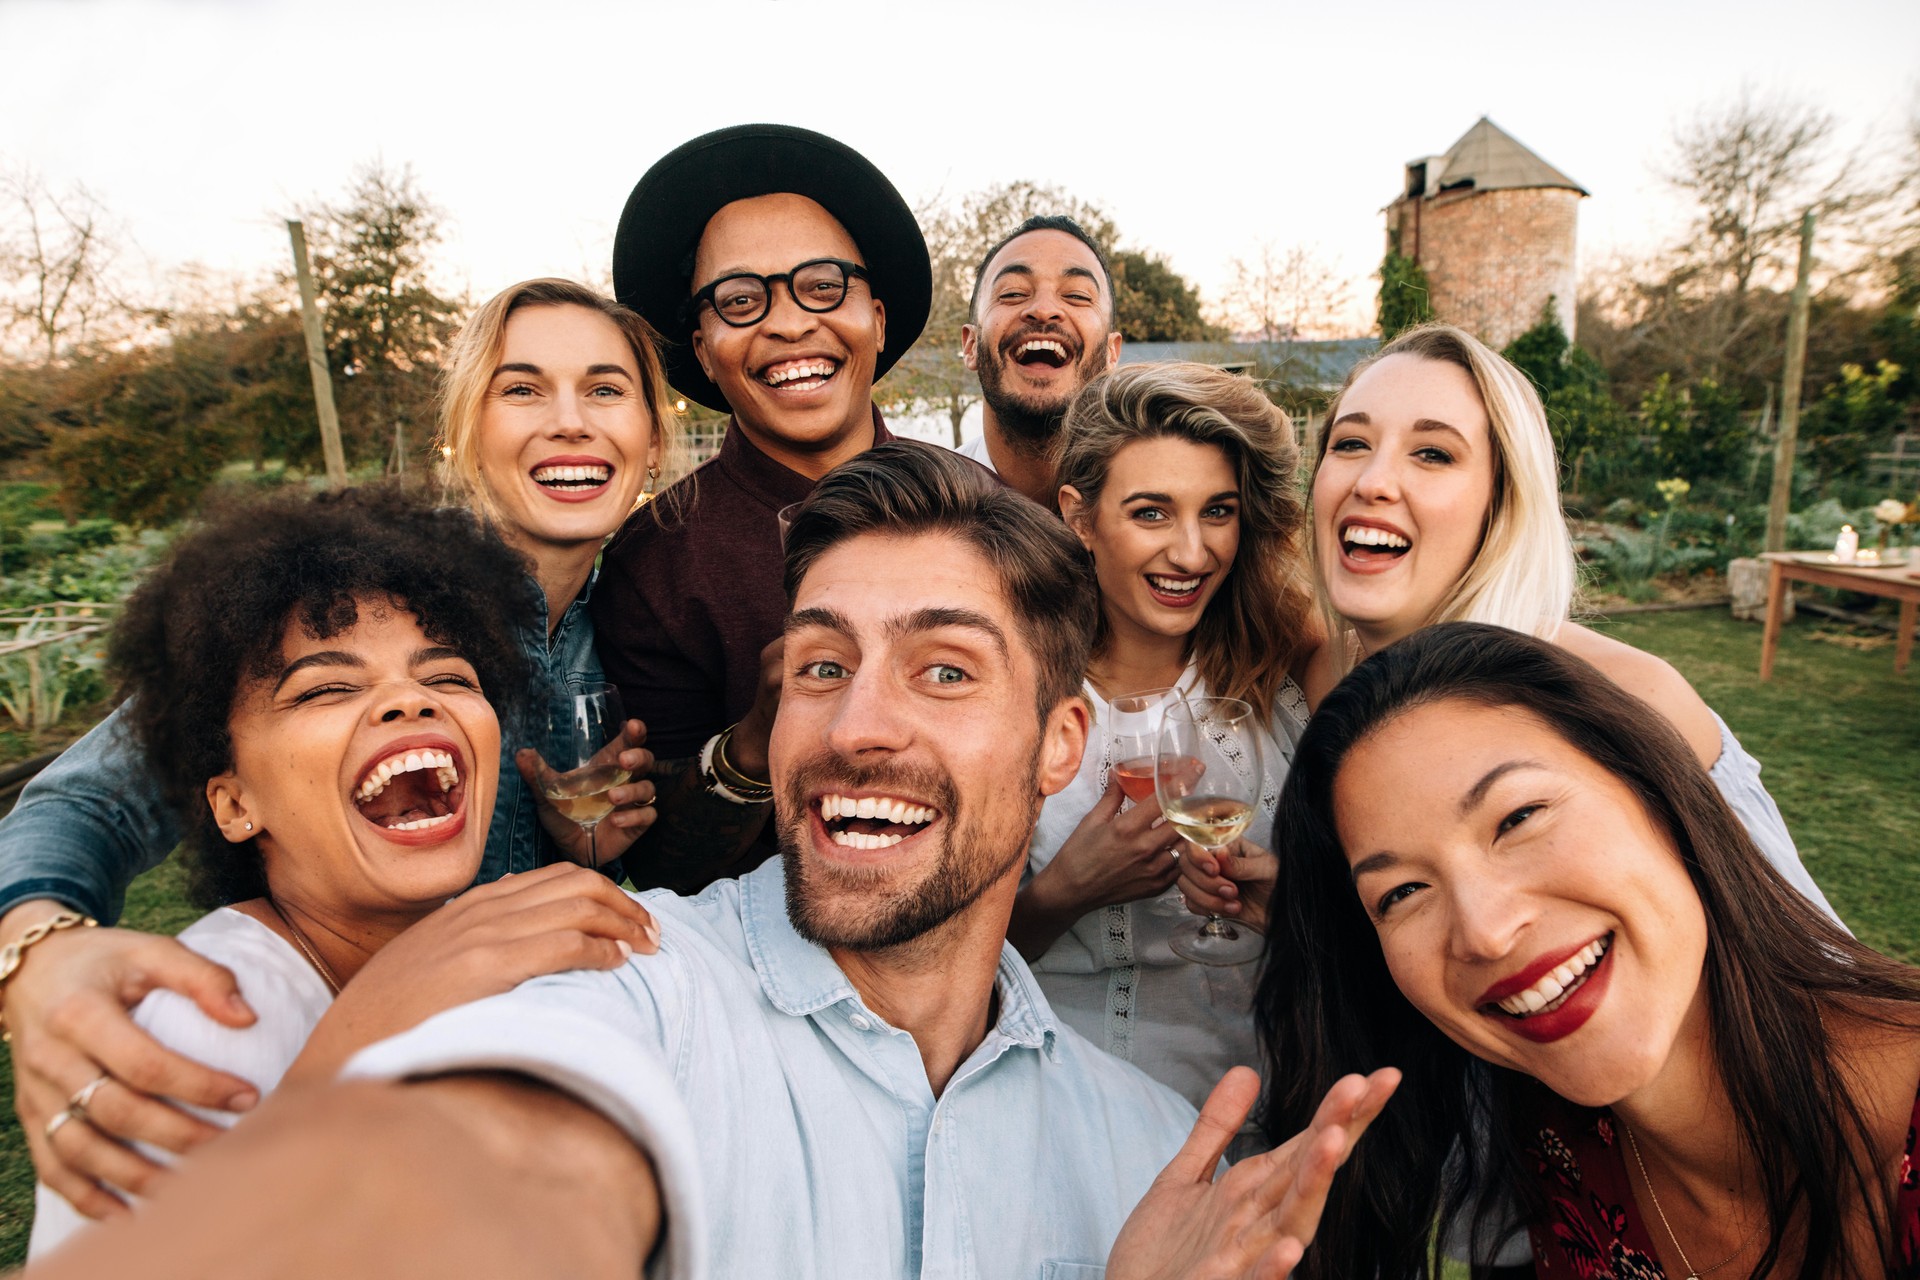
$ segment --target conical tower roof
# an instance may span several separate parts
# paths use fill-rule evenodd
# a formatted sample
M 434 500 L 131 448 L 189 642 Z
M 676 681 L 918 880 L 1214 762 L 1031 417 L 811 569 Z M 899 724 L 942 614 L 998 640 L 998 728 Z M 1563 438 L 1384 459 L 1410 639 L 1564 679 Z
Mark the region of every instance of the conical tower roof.
M 1452 189 L 1490 190 L 1536 188 L 1566 188 L 1588 196 L 1588 191 L 1483 116 L 1472 126 L 1428 172 L 1424 190 L 1429 194 Z

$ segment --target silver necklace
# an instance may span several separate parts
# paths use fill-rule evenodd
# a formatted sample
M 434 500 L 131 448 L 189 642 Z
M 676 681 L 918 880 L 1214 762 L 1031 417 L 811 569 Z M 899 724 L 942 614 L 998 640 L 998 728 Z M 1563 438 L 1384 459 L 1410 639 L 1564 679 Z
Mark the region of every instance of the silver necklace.
M 1682 1247 L 1665 1214 L 1649 1176 L 1631 1127 L 1623 1117 L 1619 1117 L 1622 1126 L 1657 1214 L 1672 1244 L 1688 1271 L 1687 1280 L 1697 1280 L 1728 1265 L 1745 1252 L 1758 1230 L 1757 1222 L 1733 1253 L 1718 1263 L 1703 1269 L 1695 1268 Z

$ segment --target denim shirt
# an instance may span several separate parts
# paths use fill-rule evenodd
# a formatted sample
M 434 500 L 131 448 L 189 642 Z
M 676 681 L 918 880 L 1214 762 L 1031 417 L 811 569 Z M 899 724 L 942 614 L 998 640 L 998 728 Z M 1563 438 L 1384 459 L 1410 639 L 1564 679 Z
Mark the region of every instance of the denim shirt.
M 119 920 L 127 884 L 165 859 L 182 838 L 179 816 L 166 802 L 159 779 L 132 738 L 122 709 L 117 709 L 26 785 L 12 813 L 0 825 L 0 913 L 29 898 L 54 898 L 108 925 Z M 536 687 L 562 693 L 602 679 L 588 606 L 594 578 L 567 608 L 549 641 L 545 595 L 529 575 L 517 630 L 536 675 Z M 524 725 L 510 725 L 516 717 L 504 717 L 498 794 L 477 884 L 551 861 L 551 843 L 540 826 L 534 799 L 513 762 L 513 751 L 530 742 Z M 534 708 L 537 723 L 544 720 L 544 708 Z
M 915 1040 L 869 1008 L 827 950 L 798 936 L 787 915 L 784 864 L 776 858 L 738 880 L 720 880 L 695 899 L 655 890 L 640 897 L 661 925 L 660 951 L 608 972 L 582 971 L 535 979 L 508 993 L 452 1010 L 359 1054 L 346 1070 L 349 1077 L 396 1079 L 445 1071 L 502 1069 L 533 1076 L 573 1094 L 627 1131 L 652 1157 L 665 1202 L 676 1275 L 809 1277 L 888 1276 L 951 1280 L 1100 1276 L 1118 1229 L 1189 1132 L 1196 1112 L 1183 1099 L 1057 1022 L 1030 970 L 1010 945 L 1003 947 L 996 977 L 998 1020 L 936 1098 Z M 691 1128 L 698 1141 L 671 1141 Z

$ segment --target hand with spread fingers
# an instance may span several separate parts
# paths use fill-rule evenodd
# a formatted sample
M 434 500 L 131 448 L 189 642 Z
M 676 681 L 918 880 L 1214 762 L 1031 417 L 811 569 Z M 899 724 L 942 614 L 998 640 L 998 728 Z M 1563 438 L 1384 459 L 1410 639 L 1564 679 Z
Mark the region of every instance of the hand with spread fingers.
M 604 876 L 572 864 L 558 863 L 473 888 L 406 930 L 372 957 L 319 1021 L 286 1080 L 328 1079 L 360 1048 L 408 1029 L 445 1009 L 507 991 L 533 977 L 575 969 L 611 969 L 635 953 L 652 954 L 658 950 L 659 929 L 647 908 Z
M 1270 898 L 1279 871 L 1275 854 L 1244 838 L 1218 854 L 1195 848 L 1180 862 L 1179 887 L 1190 912 L 1226 916 L 1262 932 L 1266 931 Z
M 73 929 L 50 935 L 32 947 L 6 982 L 3 1010 L 15 1076 L 15 1106 L 40 1180 L 89 1217 L 105 1217 L 125 1207 L 102 1183 L 140 1194 L 165 1170 L 128 1145 L 137 1142 L 181 1155 L 222 1131 L 171 1103 L 235 1112 L 248 1110 L 259 1100 L 254 1086 L 237 1076 L 201 1065 L 158 1044 L 134 1023 L 128 1010 L 155 989 L 170 989 L 194 1001 L 209 1018 L 228 1027 L 248 1027 L 254 1019 L 229 971 L 170 939 L 117 929 Z M 37 900 L 14 907 L 0 923 L 0 942 L 13 942 L 33 926 L 65 910 L 57 901 Z
M 579 822 L 562 814 L 544 794 L 543 781 L 555 771 L 533 748 L 524 748 L 515 753 L 515 765 L 535 797 L 542 826 L 567 857 L 576 864 L 587 865 L 591 856 L 597 866 L 620 858 L 655 822 L 655 783 L 646 777 L 654 765 L 654 755 L 643 747 L 647 730 L 639 719 L 626 720 L 618 743 L 608 743 L 607 757 L 634 780 L 612 788 L 605 793 L 614 810 L 598 823 L 591 839 Z
M 1219 1162 L 1260 1095 L 1257 1074 L 1237 1066 L 1214 1088 L 1187 1141 L 1128 1218 L 1109 1256 L 1107 1280 L 1281 1280 L 1291 1274 L 1315 1236 L 1334 1176 L 1399 1084 L 1400 1072 L 1391 1068 L 1342 1078 L 1329 1091 L 1308 1128 L 1279 1147 L 1218 1172 Z

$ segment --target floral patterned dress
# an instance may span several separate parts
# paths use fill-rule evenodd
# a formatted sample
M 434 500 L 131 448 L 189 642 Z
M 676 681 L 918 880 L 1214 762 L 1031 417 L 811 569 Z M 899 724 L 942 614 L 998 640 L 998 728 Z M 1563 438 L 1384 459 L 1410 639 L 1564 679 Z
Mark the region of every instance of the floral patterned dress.
M 1527 1152 L 1548 1202 L 1544 1220 L 1530 1226 L 1537 1277 L 1546 1280 L 1669 1280 L 1639 1212 L 1628 1178 L 1623 1136 L 1611 1112 L 1576 1108 L 1555 1099 L 1540 1114 L 1541 1123 Z M 1896 1262 L 1889 1280 L 1920 1280 L 1920 1105 L 1917 1095 L 1899 1168 L 1893 1226 Z

